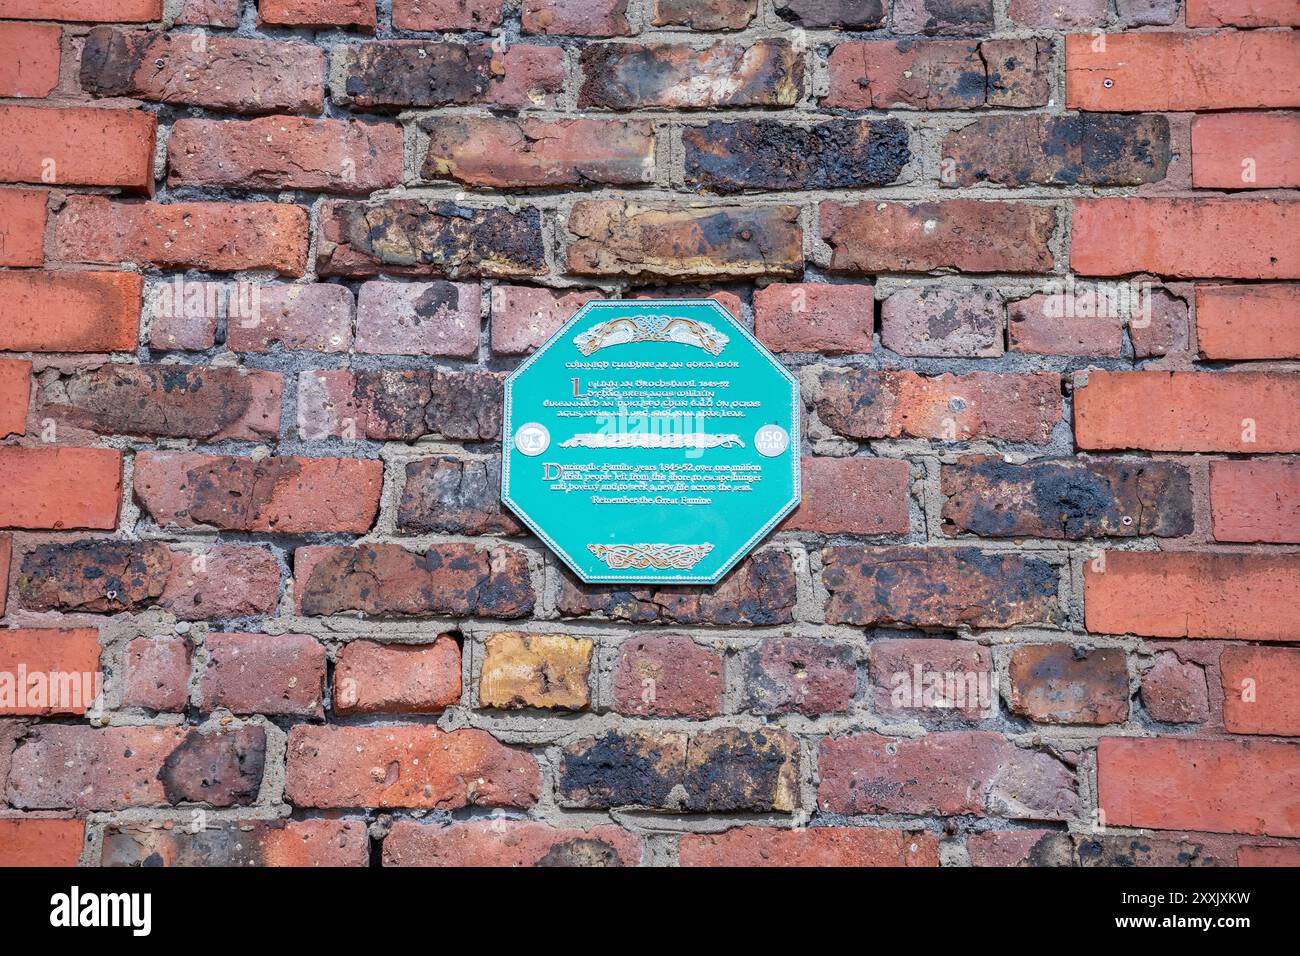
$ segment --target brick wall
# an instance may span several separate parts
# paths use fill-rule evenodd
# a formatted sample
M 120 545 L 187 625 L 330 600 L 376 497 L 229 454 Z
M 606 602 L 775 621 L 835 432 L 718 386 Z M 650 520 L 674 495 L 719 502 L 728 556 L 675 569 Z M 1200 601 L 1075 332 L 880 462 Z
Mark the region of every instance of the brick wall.
M 97 702 L 67 686 L 7 698 L 0 721 L 0 863 L 444 863 L 1293 864 L 1300 860 L 1300 465 L 1300 206 L 1300 21 L 1291 0 L 380 0 L 0 0 L 0 396 L 0 568 L 0 673 L 101 675 Z M 716 295 L 801 377 L 806 408 L 803 506 L 716 589 L 580 586 L 498 503 L 501 377 L 591 297 Z

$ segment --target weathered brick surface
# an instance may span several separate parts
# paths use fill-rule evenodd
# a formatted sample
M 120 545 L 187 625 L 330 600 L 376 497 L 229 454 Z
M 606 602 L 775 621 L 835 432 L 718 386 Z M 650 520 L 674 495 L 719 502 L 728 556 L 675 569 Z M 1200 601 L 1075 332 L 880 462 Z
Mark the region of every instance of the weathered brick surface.
M 471 806 L 528 808 L 536 802 L 539 790 L 539 773 L 536 760 L 526 752 L 509 748 L 481 729 L 464 729 L 444 733 L 431 725 L 322 726 L 296 724 L 288 735 L 285 785 L 286 795 L 295 805 L 309 807 L 404 807 L 448 810 Z
M 1181 465 L 1144 459 L 1116 459 L 1041 461 L 1011 464 L 998 457 L 978 456 L 942 466 L 942 491 L 947 496 L 943 508 L 944 527 L 948 534 L 971 533 L 986 537 L 1039 537 L 1072 539 L 1103 537 L 1186 535 L 1193 531 L 1193 504 L 1190 475 Z
M 384 841 L 383 866 L 502 866 L 566 867 L 571 866 L 619 867 L 640 865 L 643 845 L 637 837 L 616 826 L 597 826 L 588 830 L 553 827 L 541 823 L 502 820 L 461 822 L 446 826 L 429 825 L 407 820 L 397 823 Z
M 213 36 L 200 46 L 188 34 L 96 27 L 87 35 L 81 56 L 80 81 L 84 90 L 100 97 L 131 97 L 157 102 L 252 114 L 282 112 L 319 113 L 323 106 L 324 52 L 305 43 Z
M 393 199 L 376 203 L 342 202 L 323 204 L 318 212 L 316 266 L 320 275 L 371 276 L 382 272 L 401 275 L 458 277 L 467 276 L 521 277 L 541 274 L 546 270 L 540 218 L 537 209 L 469 208 L 445 201 Z
M 31 715 L 83 715 L 94 706 L 102 687 L 99 637 L 95 629 L 15 629 L 0 630 L 0 671 L 11 683 L 6 694 L 0 696 L 0 716 Z M 12 693 L 14 700 L 3 700 Z
M 105 832 L 101 862 L 105 866 L 239 867 L 246 866 L 309 867 L 356 867 L 368 865 L 369 843 L 364 822 L 357 820 L 308 819 L 296 821 L 238 820 L 209 825 L 196 832 L 184 827 L 157 827 L 125 824 L 114 826 Z
M 869 274 L 880 271 L 925 272 L 948 267 L 967 272 L 1045 272 L 1051 270 L 1054 259 L 1048 244 L 1057 226 L 1055 213 L 1049 206 L 953 199 L 940 202 L 910 203 L 886 202 L 849 205 L 832 201 L 821 204 L 822 236 L 832 249 L 831 271 L 846 274 Z
M 805 74 L 802 56 L 787 39 L 767 39 L 744 43 L 722 40 L 700 50 L 685 44 L 662 43 L 642 44 L 599 44 L 587 46 L 581 54 L 582 83 L 578 98 L 578 108 L 620 110 L 654 107 L 689 109 L 720 107 L 777 107 L 794 105 L 801 91 Z
M 844 42 L 836 46 L 829 57 L 829 92 L 821 101 L 825 107 L 853 109 L 906 109 L 929 110 L 993 107 L 1026 108 L 1046 105 L 1049 95 L 1049 65 L 1052 55 L 1052 43 L 1044 39 L 1010 40 L 916 40 Z
M 286 203 L 117 203 L 103 197 L 81 196 L 70 198 L 56 218 L 55 255 L 65 261 L 199 269 L 218 272 L 264 269 L 288 276 L 301 275 L 305 269 L 308 238 L 308 214 L 306 208 Z
M 612 200 L 584 200 L 574 205 L 566 226 L 577 238 L 567 248 L 568 269 L 574 273 L 593 276 L 634 276 L 649 275 L 695 277 L 773 275 L 784 276 L 802 271 L 802 236 L 798 206 L 700 206 L 660 208 Z
M 995 816 L 1017 819 L 1055 820 L 1073 817 L 1078 807 L 1078 781 L 1074 770 L 1046 751 L 1019 748 L 996 733 L 976 731 L 934 732 L 914 741 L 871 734 L 824 738 L 820 745 L 818 805 L 826 811 L 850 813 L 917 813 L 921 814 Z
M 326 531 L 366 532 L 371 527 L 378 511 L 383 468 L 381 462 L 369 460 L 274 457 L 259 459 L 186 453 L 145 453 L 137 455 L 134 476 L 134 495 L 144 511 L 160 525 L 182 527 L 209 526 L 225 530 L 285 532 Z
M 338 654 L 334 674 L 333 706 L 336 713 L 436 713 L 456 704 L 461 698 L 461 650 L 455 639 L 449 634 L 442 634 L 431 643 L 411 644 L 385 644 L 364 640 L 350 641 Z
M 550 122 L 532 118 L 441 116 L 422 121 L 421 127 L 429 139 L 421 170 L 427 179 L 451 179 L 471 186 L 508 187 L 535 187 L 586 186 L 590 184 L 632 185 L 652 181 L 655 176 L 655 134 L 649 123 L 579 119 Z
M 208 186 L 263 191 L 294 189 L 340 193 L 366 193 L 399 184 L 402 178 L 402 129 L 397 125 L 309 119 L 283 116 L 240 121 L 181 119 L 172 126 L 168 140 L 168 183 L 173 186 Z
M 1061 418 L 1059 377 L 1050 373 L 994 374 L 980 372 L 929 377 L 908 371 L 884 371 L 839 367 L 822 367 L 814 370 L 810 380 L 813 406 L 821 422 L 838 433 L 857 439 L 912 437 L 951 441 L 991 438 L 1044 444 Z
M 926 627 L 969 627 L 994 628 L 1033 623 L 1049 623 L 1059 620 L 1058 569 L 1037 557 L 999 552 L 983 552 L 974 548 L 864 548 L 853 546 L 834 546 L 824 550 L 822 580 L 830 594 L 826 617 L 831 623 L 862 624 L 904 624 Z
M 0 0 L 0 659 L 0 863 L 116 865 L 536 865 L 1205 866 L 1297 864 L 1297 587 L 1300 583 L 1300 247 L 1295 242 L 1298 18 L 1293 0 L 289 0 Z M 714 299 L 800 380 L 800 503 L 715 586 L 582 584 L 500 500 L 504 378 L 588 302 Z M 41 675 L 103 672 L 98 703 L 40 693 Z M 39 675 L 22 700 L 11 694 L 13 670 Z

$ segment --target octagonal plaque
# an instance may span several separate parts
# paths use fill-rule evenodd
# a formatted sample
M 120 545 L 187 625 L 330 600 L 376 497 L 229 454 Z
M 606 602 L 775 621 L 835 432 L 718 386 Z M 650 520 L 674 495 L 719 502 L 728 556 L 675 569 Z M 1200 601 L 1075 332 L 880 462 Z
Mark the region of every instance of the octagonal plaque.
M 715 583 L 800 503 L 798 381 L 714 299 L 595 301 L 587 304 L 506 379 L 502 479 L 502 501 L 586 583 Z

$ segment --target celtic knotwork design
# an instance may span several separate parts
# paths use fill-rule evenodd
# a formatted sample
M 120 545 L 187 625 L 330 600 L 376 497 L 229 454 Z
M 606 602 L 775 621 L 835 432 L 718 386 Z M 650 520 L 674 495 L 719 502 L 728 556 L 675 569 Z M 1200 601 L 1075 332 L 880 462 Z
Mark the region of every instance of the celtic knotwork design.
M 651 568 L 662 570 L 689 570 L 713 550 L 713 545 L 706 543 L 697 545 L 677 544 L 653 544 L 611 545 L 589 544 L 588 549 L 600 560 L 613 570 L 635 569 L 640 570 Z
M 728 337 L 710 324 L 687 318 L 662 314 L 640 314 L 635 316 L 617 318 L 602 322 L 575 336 L 573 342 L 584 355 L 590 355 L 603 348 L 615 345 L 639 342 L 670 342 L 702 348 L 716 357 L 730 341 Z

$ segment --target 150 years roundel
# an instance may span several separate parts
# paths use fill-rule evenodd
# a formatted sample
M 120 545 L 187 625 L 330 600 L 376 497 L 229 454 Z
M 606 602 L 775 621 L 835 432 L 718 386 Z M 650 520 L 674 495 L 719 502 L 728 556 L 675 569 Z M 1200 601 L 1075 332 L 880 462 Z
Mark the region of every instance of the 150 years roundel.
M 799 398 L 797 381 L 718 301 L 702 300 L 595 301 L 586 305 L 506 379 L 502 500 L 585 582 L 715 583 L 799 504 Z

